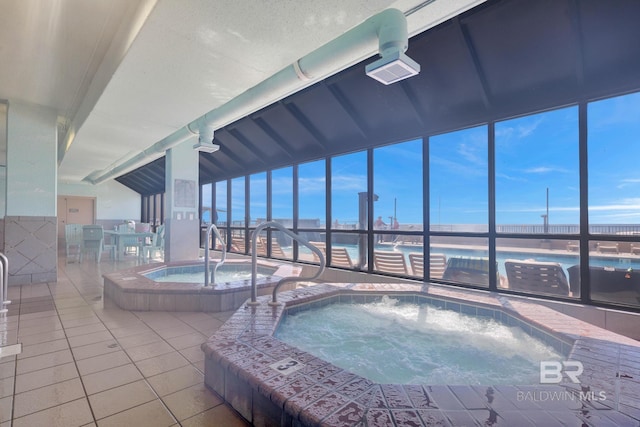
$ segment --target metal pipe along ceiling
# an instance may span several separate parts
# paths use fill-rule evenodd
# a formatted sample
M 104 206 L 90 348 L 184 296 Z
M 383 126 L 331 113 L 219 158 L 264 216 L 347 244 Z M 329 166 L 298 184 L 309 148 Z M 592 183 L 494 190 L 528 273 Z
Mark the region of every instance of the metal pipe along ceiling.
M 294 93 L 328 76 L 336 73 L 368 57 L 376 50 L 376 40 L 378 44 L 378 52 L 382 56 L 398 51 L 403 54 L 408 48 L 407 22 L 403 13 L 397 9 L 387 9 L 375 15 L 333 40 L 329 42 L 219 107 L 207 113 L 131 158 L 113 167 L 90 174 L 83 179 L 93 184 L 97 184 L 125 173 L 137 167 L 199 133 L 200 129 L 219 129 Z

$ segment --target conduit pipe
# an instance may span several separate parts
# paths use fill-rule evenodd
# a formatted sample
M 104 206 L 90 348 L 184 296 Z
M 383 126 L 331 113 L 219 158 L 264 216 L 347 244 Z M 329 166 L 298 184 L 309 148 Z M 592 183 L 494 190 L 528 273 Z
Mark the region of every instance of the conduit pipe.
M 398 51 L 403 54 L 408 48 L 408 35 L 406 18 L 399 9 L 386 9 L 300 59 L 219 107 L 212 110 L 133 157 L 111 168 L 100 171 L 96 171 L 84 178 L 85 181 L 96 184 L 125 173 L 199 133 L 199 129 L 210 127 L 218 129 L 257 111 L 328 76 L 336 73 L 372 55 L 378 42 L 378 52 L 382 56 Z

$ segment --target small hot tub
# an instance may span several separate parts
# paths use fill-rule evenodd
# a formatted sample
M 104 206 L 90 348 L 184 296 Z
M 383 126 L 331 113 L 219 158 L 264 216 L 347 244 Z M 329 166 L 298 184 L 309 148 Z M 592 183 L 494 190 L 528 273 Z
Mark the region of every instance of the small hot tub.
M 214 284 L 207 287 L 203 286 L 204 280 L 204 264 L 202 260 L 196 261 L 163 264 L 145 265 L 110 273 L 104 275 L 104 295 L 114 301 L 118 307 L 128 310 L 145 311 L 202 311 L 215 312 L 235 310 L 251 296 L 251 261 L 239 259 L 237 260 L 227 260 L 218 270 L 218 276 Z M 299 276 L 302 268 L 283 263 L 277 263 L 260 260 L 258 266 L 257 290 L 259 295 L 270 294 L 275 286 L 282 277 Z M 295 288 L 295 283 L 287 283 L 281 288 L 290 289 Z

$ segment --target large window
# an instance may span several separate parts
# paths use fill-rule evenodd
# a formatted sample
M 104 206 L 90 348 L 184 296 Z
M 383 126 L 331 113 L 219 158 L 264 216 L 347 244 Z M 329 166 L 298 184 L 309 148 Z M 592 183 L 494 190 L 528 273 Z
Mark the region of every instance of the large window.
M 431 137 L 429 141 L 430 196 L 430 223 L 431 231 L 445 231 L 486 232 L 488 228 L 488 151 L 487 126 L 473 128 Z
M 640 202 L 640 173 L 636 163 L 640 149 L 640 93 L 589 103 L 588 108 L 588 202 L 589 231 L 595 238 L 589 242 L 589 269 L 591 300 L 634 306 L 640 305 Z
M 343 230 L 367 229 L 367 155 L 365 151 L 331 158 L 332 173 L 331 180 L 332 192 L 331 196 L 332 204 L 332 228 Z
M 374 194 L 378 195 L 374 206 L 374 228 L 392 232 L 381 236 L 381 241 L 389 243 L 400 242 L 404 239 L 397 233 L 401 231 L 421 231 L 423 222 L 423 195 L 422 140 L 416 140 L 374 149 Z
M 579 167 L 578 108 L 576 106 L 497 123 L 495 127 L 496 177 L 496 220 L 498 232 L 540 234 L 579 233 Z
M 263 172 L 249 176 L 250 185 L 249 227 L 253 227 L 262 222 L 266 221 L 267 217 L 267 203 L 266 180 L 266 173 Z
M 202 219 L 206 223 L 212 209 L 217 209 L 219 226 L 230 222 L 232 249 L 247 254 L 247 235 L 260 223 L 270 218 L 299 233 L 324 251 L 332 267 L 545 297 L 640 308 L 640 174 L 634 162 L 640 152 L 640 93 L 546 111 L 451 132 L 383 146 L 204 185 L 202 189 Z M 257 255 L 317 264 L 319 258 L 275 229 L 262 232 Z M 425 229 L 424 213 L 428 214 L 429 228 Z M 227 188 L 232 190 L 227 207 Z M 426 154 L 429 165 L 422 164 Z
M 298 170 L 299 206 L 299 220 L 298 227 L 303 229 L 308 228 L 316 228 L 324 227 L 326 223 L 326 164 L 324 160 L 320 160 L 314 162 L 306 163 L 299 165 Z

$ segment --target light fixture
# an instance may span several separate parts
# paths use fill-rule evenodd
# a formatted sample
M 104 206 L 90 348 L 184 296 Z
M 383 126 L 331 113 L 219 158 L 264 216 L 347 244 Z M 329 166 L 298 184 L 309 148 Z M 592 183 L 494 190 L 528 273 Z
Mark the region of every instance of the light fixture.
M 211 142 L 203 142 L 199 140 L 192 148 L 200 152 L 213 153 L 220 150 L 220 145 L 216 144 L 214 144 Z
M 366 74 L 384 84 L 388 85 L 418 74 L 420 71 L 420 64 L 419 64 L 398 50 L 394 52 L 388 53 L 381 58 L 370 64 L 365 67 Z

